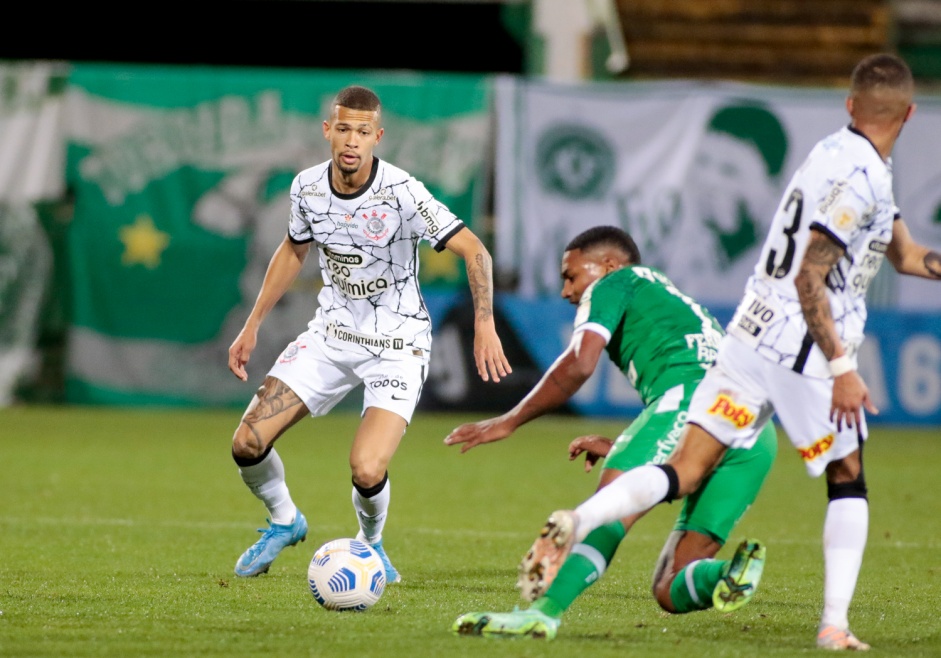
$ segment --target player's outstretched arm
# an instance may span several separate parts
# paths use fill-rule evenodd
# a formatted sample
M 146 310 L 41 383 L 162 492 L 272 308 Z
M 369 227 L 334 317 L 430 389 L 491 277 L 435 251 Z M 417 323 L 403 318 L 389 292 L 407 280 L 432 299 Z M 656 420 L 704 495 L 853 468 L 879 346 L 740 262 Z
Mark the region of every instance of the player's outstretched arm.
M 501 440 L 511 435 L 515 429 L 512 419 L 508 413 L 500 416 L 472 423 L 466 423 L 452 430 L 444 440 L 445 445 L 461 445 L 461 455 L 476 446 Z
M 809 332 L 826 357 L 831 362 L 846 354 L 835 325 L 827 293 L 826 276 L 843 255 L 844 249 L 821 231 L 812 230 L 810 241 L 799 271 L 795 279 L 795 284 Z M 834 376 L 831 416 L 840 430 L 844 421 L 851 427 L 859 427 L 860 411 L 863 406 L 872 413 L 879 413 L 869 397 L 868 388 L 855 369 Z
M 262 322 L 266 316 L 295 280 L 302 267 L 310 248 L 310 244 L 295 244 L 286 236 L 275 252 L 269 264 L 260 290 L 253 307 L 242 329 L 230 347 L 228 353 L 228 366 L 235 376 L 243 381 L 247 381 L 246 365 L 257 344 L 257 334 Z
M 460 426 L 451 432 L 444 440 L 445 445 L 461 444 L 463 453 L 478 445 L 497 441 L 507 437 L 520 426 L 564 404 L 593 373 L 606 344 L 604 336 L 585 329 L 576 333 L 567 349 L 557 359 L 532 390 L 512 409 L 499 417 Z
M 583 453 L 585 454 L 585 462 L 584 467 L 586 473 L 590 472 L 596 463 L 607 455 L 613 445 L 613 441 L 609 438 L 599 435 L 587 435 L 578 437 L 569 443 L 569 460 L 574 461 L 577 457 Z
M 474 355 L 479 375 L 485 381 L 499 382 L 501 378 L 511 373 L 512 369 L 503 351 L 502 344 L 496 331 L 493 309 L 493 290 L 492 259 L 487 249 L 475 234 L 465 227 L 447 241 L 446 247 L 465 260 L 468 282 L 473 300 L 475 324 Z
M 899 219 L 894 222 L 892 239 L 887 250 L 887 257 L 898 273 L 936 280 L 941 280 L 941 254 L 924 245 L 917 243 L 912 237 L 904 220 Z

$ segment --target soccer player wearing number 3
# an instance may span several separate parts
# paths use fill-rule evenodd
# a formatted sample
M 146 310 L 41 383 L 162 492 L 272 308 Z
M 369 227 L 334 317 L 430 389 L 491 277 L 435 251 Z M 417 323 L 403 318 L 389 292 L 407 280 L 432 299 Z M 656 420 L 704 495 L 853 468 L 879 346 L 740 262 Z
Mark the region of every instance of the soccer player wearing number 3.
M 372 154 L 383 135 L 379 97 L 367 88 L 352 85 L 340 91 L 331 106 L 329 119 L 323 122 L 323 134 L 331 149 L 331 159 L 300 172 L 292 182 L 289 230 L 271 260 L 252 311 L 229 350 L 229 369 L 244 382 L 248 380 L 246 369 L 263 319 L 295 280 L 313 243 L 317 248 L 324 285 L 318 296 L 318 307 L 308 327 L 277 359 L 246 410 L 232 440 L 232 454 L 244 483 L 266 507 L 271 521 L 261 538 L 239 557 L 234 573 L 247 577 L 265 573 L 282 549 L 305 539 L 309 524 L 288 493 L 284 466 L 273 445 L 286 430 L 305 417 L 325 415 L 356 386 L 364 384 L 363 416 L 351 445 L 352 499 L 359 526 L 357 537 L 373 546 L 383 560 L 388 583 L 400 580 L 383 547 L 382 536 L 391 497 L 387 468 L 409 424 L 427 375 L 431 341 L 431 321 L 418 287 L 418 244 L 427 240 L 438 252 L 446 248 L 464 259 L 475 310 L 474 354 L 480 378 L 497 382 L 512 372 L 495 329 L 491 258 L 481 241 L 418 181 L 407 173 Z
M 856 355 L 864 335 L 866 291 L 886 255 L 899 273 L 941 280 L 941 255 L 913 241 L 893 199 L 890 154 L 903 126 L 914 112 L 912 74 L 903 60 L 891 54 L 875 54 L 861 60 L 854 69 L 846 105 L 852 122 L 819 142 L 793 176 L 776 213 L 759 260 L 720 347 L 715 367 L 708 371 L 691 400 L 685 434 L 666 464 L 641 466 L 623 474 L 575 509 L 553 512 L 532 550 L 550 564 L 558 563 L 593 530 L 611 521 L 644 512 L 657 504 L 691 494 L 729 450 L 751 449 L 763 424 L 775 413 L 811 477 L 826 474 L 828 503 L 823 532 L 824 570 L 824 601 L 816 643 L 830 650 L 869 650 L 849 629 L 848 613 L 862 561 L 868 530 L 868 500 L 861 453 L 867 434 L 865 412 L 878 413 L 856 368 Z
M 506 438 L 521 425 L 562 405 L 590 378 L 605 351 L 639 393 L 646 408 L 614 442 L 596 435 L 577 437 L 570 445 L 570 459 L 586 452 L 586 469 L 605 456 L 599 487 L 603 488 L 620 474 L 640 464 L 662 464 L 677 446 L 691 395 L 713 361 L 722 335 L 721 326 L 706 309 L 676 288 L 662 272 L 642 265 L 639 250 L 630 235 L 615 226 L 598 226 L 580 233 L 566 247 L 562 257 L 562 297 L 578 307 L 571 343 L 523 401 L 501 416 L 457 427 L 444 439 L 447 445 L 461 445 L 461 452 Z M 655 568 L 652 591 L 663 609 L 676 614 L 713 608 L 729 613 L 747 603 L 755 593 L 764 563 L 765 548 L 753 539 L 741 542 L 731 560 L 714 559 L 735 525 L 755 499 L 773 463 L 778 446 L 774 426 L 768 422 L 753 450 L 730 450 L 707 483 L 686 500 Z M 462 635 L 509 636 L 553 639 L 569 605 L 604 573 L 626 535 L 641 513 L 603 525 L 584 538 L 563 565 L 547 565 L 531 554 L 524 558 L 517 586 L 531 607 L 511 612 L 470 612 L 459 616 L 451 630 Z

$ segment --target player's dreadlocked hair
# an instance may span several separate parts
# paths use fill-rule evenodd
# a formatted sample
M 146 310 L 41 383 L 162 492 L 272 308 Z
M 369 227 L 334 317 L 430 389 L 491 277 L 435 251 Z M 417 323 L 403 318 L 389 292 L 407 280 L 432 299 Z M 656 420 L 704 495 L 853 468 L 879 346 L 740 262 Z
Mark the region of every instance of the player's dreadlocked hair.
M 338 105 L 349 109 L 367 111 L 378 111 L 380 108 L 380 101 L 377 95 L 371 90 L 365 87 L 355 85 L 351 85 L 341 90 L 336 96 L 334 102 L 334 106 Z
M 585 251 L 598 246 L 608 246 L 619 250 L 627 255 L 631 263 L 636 265 L 641 263 L 641 256 L 638 248 L 634 240 L 626 231 L 614 226 L 596 226 L 581 233 L 571 240 L 565 248 L 565 251 L 579 250 Z

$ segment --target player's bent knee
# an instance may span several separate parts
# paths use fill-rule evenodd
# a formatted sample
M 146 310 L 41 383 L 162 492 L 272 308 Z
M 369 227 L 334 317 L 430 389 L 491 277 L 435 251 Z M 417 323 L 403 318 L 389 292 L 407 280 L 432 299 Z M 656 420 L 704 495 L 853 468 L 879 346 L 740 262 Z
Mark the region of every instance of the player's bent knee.
M 672 578 L 662 578 L 654 584 L 653 593 L 658 604 L 664 611 L 672 614 L 676 612 L 670 593 L 672 582 Z
M 663 580 L 665 575 L 674 571 L 675 554 L 677 545 L 683 533 L 679 531 L 673 530 L 668 537 L 666 542 L 659 556 L 654 569 L 651 586 L 652 593 L 656 596 L 658 586 Z
M 668 479 L 668 490 L 661 502 L 670 502 L 674 500 L 678 497 L 679 489 L 679 479 L 675 468 L 669 464 L 660 464 L 656 466 L 662 470 Z
M 861 470 L 859 475 L 855 480 L 847 482 L 833 483 L 828 481 L 827 486 L 827 492 L 829 501 L 846 498 L 857 498 L 868 499 L 868 491 L 863 473 Z
M 246 423 L 242 422 L 236 430 L 233 436 L 232 445 L 232 450 L 233 458 L 241 465 L 247 465 L 261 461 L 270 451 L 272 444 L 266 441 Z
M 377 483 L 370 485 L 365 485 L 357 481 L 354 477 L 352 484 L 362 497 L 367 498 L 371 498 L 379 494 L 385 487 L 388 480 L 388 475 L 387 471 Z
M 386 464 L 376 461 L 356 464 L 351 464 L 352 478 L 354 485 L 368 489 L 384 483 L 386 477 L 387 469 Z
M 269 446 L 259 454 L 253 451 L 251 452 L 237 451 L 235 444 L 233 442 L 232 453 L 233 460 L 240 468 L 255 465 L 263 461 L 271 451 L 273 446 Z

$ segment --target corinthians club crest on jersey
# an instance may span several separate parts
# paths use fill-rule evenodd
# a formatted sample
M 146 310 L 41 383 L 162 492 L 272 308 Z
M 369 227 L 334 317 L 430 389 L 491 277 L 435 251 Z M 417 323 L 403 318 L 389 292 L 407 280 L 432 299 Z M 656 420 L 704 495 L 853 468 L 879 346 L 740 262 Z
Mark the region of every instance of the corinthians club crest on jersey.
M 375 241 L 382 239 L 387 235 L 389 230 L 384 221 L 386 217 L 386 213 L 379 214 L 375 209 L 370 213 L 363 213 L 362 217 L 366 220 L 366 225 L 363 230 L 364 234 L 371 239 Z

